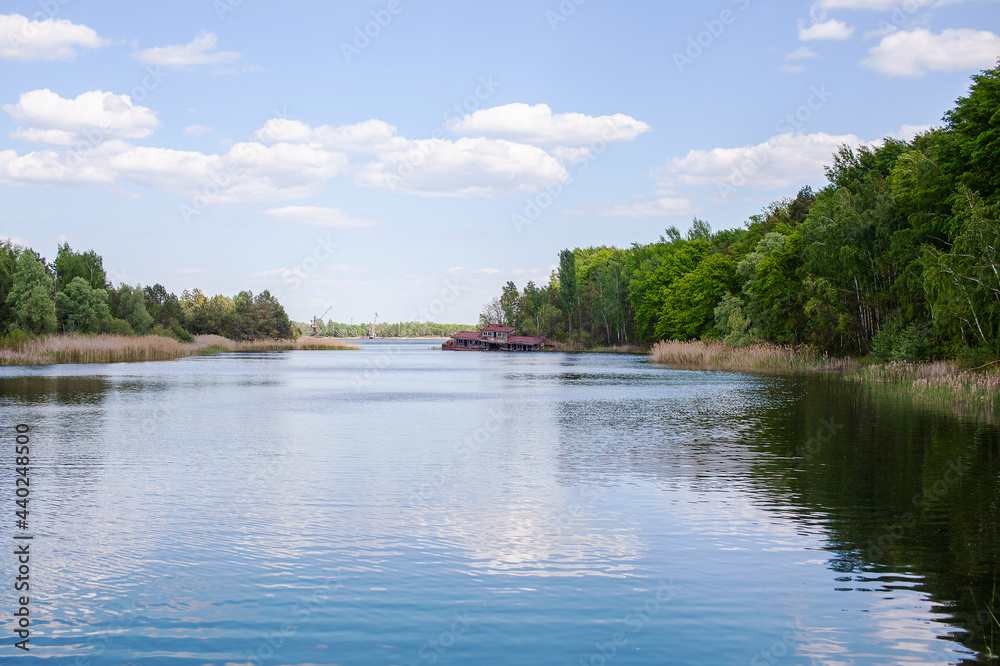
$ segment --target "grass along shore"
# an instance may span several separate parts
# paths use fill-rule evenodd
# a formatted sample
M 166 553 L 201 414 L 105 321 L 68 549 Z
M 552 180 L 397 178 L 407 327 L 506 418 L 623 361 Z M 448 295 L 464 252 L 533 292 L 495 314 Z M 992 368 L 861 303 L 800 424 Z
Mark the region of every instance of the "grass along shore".
M 840 359 L 818 354 L 808 348 L 760 344 L 733 349 L 720 342 L 693 342 L 663 341 L 653 346 L 649 355 L 653 362 L 673 367 L 744 371 L 839 372 L 848 380 L 857 382 L 867 387 L 909 396 L 925 402 L 966 405 L 993 411 L 1000 409 L 1000 372 L 996 363 L 973 369 L 964 369 L 954 362 L 909 363 L 903 362 L 866 364 L 857 359 Z
M 0 366 L 39 365 L 62 363 L 105 363 L 161 361 L 199 355 L 229 352 L 247 352 L 301 350 L 344 350 L 359 349 L 356 345 L 325 342 L 306 337 L 295 340 L 263 340 L 238 342 L 216 335 L 198 335 L 191 343 L 183 343 L 164 336 L 82 335 L 69 334 L 48 336 L 21 341 L 0 350 Z

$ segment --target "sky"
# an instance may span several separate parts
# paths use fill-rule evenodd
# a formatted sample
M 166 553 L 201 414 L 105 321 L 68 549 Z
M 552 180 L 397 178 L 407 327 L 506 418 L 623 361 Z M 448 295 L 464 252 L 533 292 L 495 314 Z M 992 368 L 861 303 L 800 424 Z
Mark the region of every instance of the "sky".
M 698 216 L 716 229 L 740 227 L 770 202 L 825 183 L 824 168 L 840 145 L 872 144 L 888 136 L 907 139 L 935 125 L 969 87 L 971 75 L 1000 59 L 1000 7 L 995 0 L 662 1 L 530 0 L 483 2 L 190 0 L 150 3 L 9 0 L 0 20 L 0 234 L 53 259 L 59 243 L 99 252 L 114 283 L 161 284 L 177 294 L 195 287 L 210 295 L 270 289 L 298 322 L 323 314 L 336 322 L 423 321 L 475 324 L 482 307 L 506 282 L 546 284 L 563 248 L 654 242 L 672 225 L 684 232 Z

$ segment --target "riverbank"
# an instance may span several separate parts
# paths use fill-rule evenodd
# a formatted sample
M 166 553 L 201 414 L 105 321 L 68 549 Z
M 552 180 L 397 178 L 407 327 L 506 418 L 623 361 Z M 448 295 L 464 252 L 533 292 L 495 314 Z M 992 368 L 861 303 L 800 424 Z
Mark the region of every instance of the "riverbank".
M 829 372 L 839 373 L 846 379 L 880 391 L 911 397 L 919 401 L 941 405 L 963 405 L 995 411 L 1000 409 L 1000 373 L 995 364 L 973 369 L 964 369 L 954 362 L 944 361 L 921 363 L 866 363 L 859 359 L 830 357 L 807 348 L 762 344 L 731 348 L 720 342 L 692 342 L 664 341 L 654 345 L 650 352 L 650 359 L 655 363 L 673 367 L 742 371 Z
M 183 343 L 171 338 L 153 335 L 144 336 L 102 335 L 58 335 L 26 340 L 10 348 L 0 349 L 0 366 L 39 365 L 66 363 L 106 363 L 163 361 L 191 356 L 230 352 L 276 351 L 295 350 L 344 350 L 359 349 L 354 345 L 321 342 L 309 337 L 293 340 L 263 340 L 238 342 L 216 335 L 198 335 L 191 343 Z

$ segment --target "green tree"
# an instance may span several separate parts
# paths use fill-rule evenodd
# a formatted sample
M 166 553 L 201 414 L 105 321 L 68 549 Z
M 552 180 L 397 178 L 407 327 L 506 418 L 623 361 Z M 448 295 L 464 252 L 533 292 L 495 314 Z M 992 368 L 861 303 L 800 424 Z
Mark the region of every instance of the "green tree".
M 11 308 L 13 323 L 23 331 L 39 334 L 55 332 L 57 325 L 55 306 L 52 294 L 54 280 L 47 271 L 45 263 L 32 250 L 24 249 L 19 253 L 10 291 L 6 300 Z
M 108 292 L 103 289 L 93 289 L 85 278 L 75 277 L 64 289 L 56 294 L 55 302 L 59 323 L 63 332 L 73 332 L 90 333 L 99 331 L 103 325 L 111 319 L 111 314 L 108 305 Z
M 958 100 L 955 107 L 945 115 L 945 119 L 956 140 L 956 160 L 953 169 L 957 170 L 960 181 L 985 199 L 988 205 L 1000 201 L 1000 65 L 972 76 L 973 82 L 969 95 Z
M 566 317 L 568 335 L 572 338 L 574 315 L 578 315 L 579 307 L 579 285 L 576 272 L 576 259 L 574 251 L 567 250 L 560 251 L 558 275 L 559 290 L 558 295 L 560 306 Z
M 138 286 L 133 287 L 123 283 L 109 294 L 110 307 L 114 318 L 126 321 L 136 334 L 143 335 L 149 332 L 153 323 L 153 319 L 145 308 L 145 294 L 142 288 Z
M 92 250 L 82 253 L 74 252 L 67 243 L 59 244 L 56 259 L 53 264 L 56 280 L 56 291 L 63 291 L 77 277 L 84 279 L 92 289 L 106 289 L 108 285 L 105 271 L 103 267 L 103 259 Z

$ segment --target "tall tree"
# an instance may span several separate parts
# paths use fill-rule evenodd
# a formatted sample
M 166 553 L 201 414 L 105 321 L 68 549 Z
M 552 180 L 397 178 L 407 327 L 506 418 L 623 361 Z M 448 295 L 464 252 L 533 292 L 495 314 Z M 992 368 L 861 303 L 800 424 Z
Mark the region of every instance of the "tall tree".
M 10 292 L 7 301 L 11 308 L 14 324 L 23 331 L 39 334 L 55 332 L 57 325 L 56 313 L 53 297 L 53 278 L 48 272 L 44 261 L 31 250 L 23 249 L 19 254 Z

